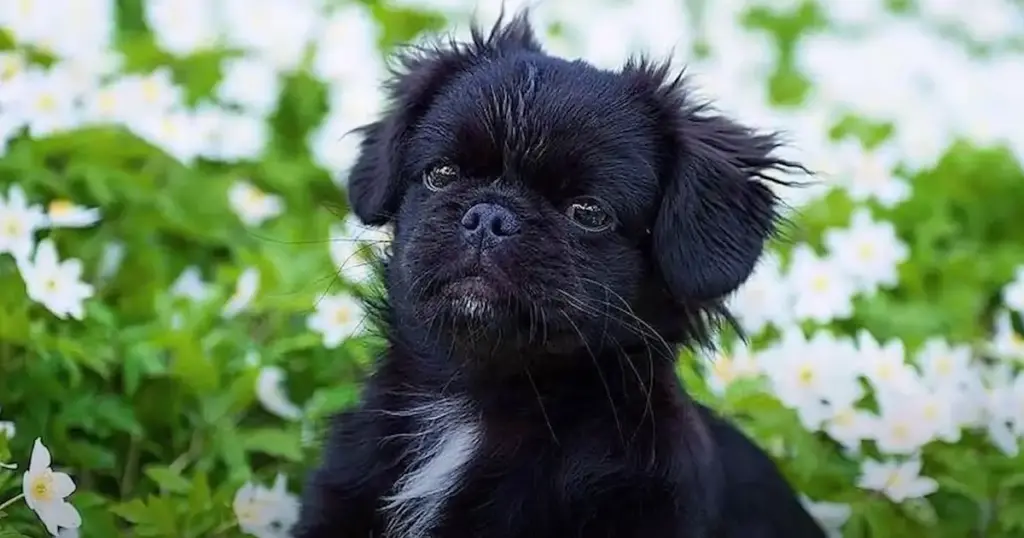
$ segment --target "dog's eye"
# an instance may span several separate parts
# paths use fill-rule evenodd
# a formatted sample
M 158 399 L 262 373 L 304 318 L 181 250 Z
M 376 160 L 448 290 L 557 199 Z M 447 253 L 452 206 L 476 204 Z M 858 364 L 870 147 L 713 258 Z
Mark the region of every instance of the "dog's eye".
M 445 189 L 457 180 L 459 175 L 456 166 L 444 164 L 446 165 L 440 165 L 431 169 L 424 174 L 423 179 L 425 186 L 432 191 L 440 191 Z
M 599 200 L 591 197 L 583 197 L 575 200 L 567 209 L 567 215 L 574 223 L 588 231 L 602 231 L 610 227 L 614 224 L 614 220 L 610 214 L 605 210 Z

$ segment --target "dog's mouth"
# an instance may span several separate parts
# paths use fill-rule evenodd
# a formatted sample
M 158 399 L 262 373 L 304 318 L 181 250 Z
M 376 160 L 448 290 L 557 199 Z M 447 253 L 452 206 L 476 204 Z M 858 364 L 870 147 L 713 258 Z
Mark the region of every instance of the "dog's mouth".
M 468 276 L 450 282 L 445 286 L 443 295 L 455 313 L 471 318 L 485 318 L 494 314 L 494 304 L 500 295 L 494 283 L 488 278 L 481 276 Z

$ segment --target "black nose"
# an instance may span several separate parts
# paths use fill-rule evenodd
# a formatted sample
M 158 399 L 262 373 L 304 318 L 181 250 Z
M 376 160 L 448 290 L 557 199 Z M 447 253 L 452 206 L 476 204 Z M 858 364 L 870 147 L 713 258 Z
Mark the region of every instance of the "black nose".
M 489 247 L 520 232 L 520 225 L 519 220 L 513 212 L 501 205 L 490 203 L 479 203 L 470 208 L 464 215 L 461 221 L 464 235 L 472 244 L 479 244 L 483 247 Z

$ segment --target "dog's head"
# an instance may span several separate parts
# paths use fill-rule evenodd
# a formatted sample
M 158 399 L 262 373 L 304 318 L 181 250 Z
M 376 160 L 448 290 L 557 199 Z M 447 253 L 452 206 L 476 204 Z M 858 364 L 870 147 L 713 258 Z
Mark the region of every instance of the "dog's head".
M 499 23 L 488 33 L 474 32 L 472 41 L 421 48 L 400 57 L 401 66 L 389 88 L 393 105 L 381 119 L 363 128 L 365 137 L 348 185 L 351 208 L 366 225 L 393 224 L 395 237 L 386 278 L 392 307 L 403 325 L 417 325 L 427 334 L 466 346 L 486 346 L 486 354 L 570 352 L 612 344 L 623 347 L 657 338 L 655 332 L 670 340 L 702 337 L 707 314 L 721 311 L 721 300 L 748 278 L 776 221 L 776 198 L 765 182 L 768 172 L 790 164 L 772 156 L 776 140 L 717 115 L 690 97 L 680 78 L 671 76 L 667 66 L 633 60 L 616 73 L 544 54 L 523 14 L 506 24 Z

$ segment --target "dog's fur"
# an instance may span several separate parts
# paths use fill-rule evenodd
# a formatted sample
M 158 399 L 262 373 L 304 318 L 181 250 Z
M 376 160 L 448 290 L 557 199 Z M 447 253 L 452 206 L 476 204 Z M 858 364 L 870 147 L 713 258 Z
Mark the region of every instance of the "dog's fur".
M 394 243 L 384 271 L 388 298 L 376 310 L 389 344 L 366 387 L 360 407 L 339 417 L 326 444 L 324 460 L 308 481 L 297 538 L 545 538 L 650 537 L 815 538 L 825 536 L 805 511 L 771 460 L 739 431 L 687 397 L 673 367 L 678 345 L 707 345 L 716 321 L 726 315 L 721 300 L 748 277 L 776 223 L 776 200 L 767 184 L 773 171 L 796 165 L 774 157 L 776 138 L 739 125 L 693 100 L 681 77 L 671 77 L 668 66 L 637 59 L 615 73 L 544 54 L 523 14 L 463 43 L 450 42 L 405 53 L 390 89 L 393 104 L 385 116 L 364 128 L 365 140 L 349 181 L 350 207 L 365 224 L 394 226 Z M 567 209 L 583 201 L 595 218 L 594 204 L 607 210 L 612 226 L 586 230 L 571 220 Z

